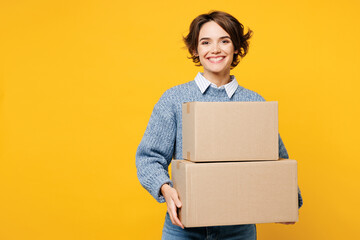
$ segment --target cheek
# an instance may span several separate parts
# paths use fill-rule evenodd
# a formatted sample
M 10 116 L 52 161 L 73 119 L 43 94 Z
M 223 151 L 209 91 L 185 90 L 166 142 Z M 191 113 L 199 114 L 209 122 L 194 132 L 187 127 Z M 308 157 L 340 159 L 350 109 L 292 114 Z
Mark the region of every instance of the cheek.
M 204 51 L 204 49 L 200 48 L 198 50 L 198 55 L 201 60 L 205 58 L 206 56 L 207 51 Z
M 197 51 L 200 56 L 204 55 L 205 51 L 204 47 L 198 47 Z
M 234 46 L 228 46 L 227 51 L 229 53 L 233 53 L 234 55 Z

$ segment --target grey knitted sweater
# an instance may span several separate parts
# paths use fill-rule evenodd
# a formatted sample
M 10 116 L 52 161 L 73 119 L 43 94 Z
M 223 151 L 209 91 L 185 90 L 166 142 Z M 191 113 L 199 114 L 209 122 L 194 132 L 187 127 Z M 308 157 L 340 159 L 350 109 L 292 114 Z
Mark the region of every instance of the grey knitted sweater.
M 137 176 L 142 186 L 159 202 L 165 202 L 165 198 L 161 195 L 160 188 L 164 183 L 168 183 L 172 186 L 172 182 L 169 177 L 168 168 L 172 159 L 183 159 L 182 152 L 182 103 L 195 101 L 202 102 L 217 102 L 240 101 L 265 101 L 264 98 L 255 92 L 239 86 L 231 98 L 227 96 L 225 89 L 217 89 L 209 86 L 203 94 L 194 80 L 168 89 L 161 97 L 155 105 L 145 132 L 136 152 L 136 158 Z M 288 158 L 288 154 L 279 134 L 279 158 Z M 299 208 L 303 205 L 300 189 L 298 193 L 299 204 Z

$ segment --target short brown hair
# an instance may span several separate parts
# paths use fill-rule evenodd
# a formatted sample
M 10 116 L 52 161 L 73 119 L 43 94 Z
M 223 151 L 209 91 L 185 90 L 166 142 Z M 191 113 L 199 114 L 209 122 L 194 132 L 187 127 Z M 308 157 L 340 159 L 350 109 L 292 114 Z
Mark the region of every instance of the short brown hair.
M 183 39 L 188 50 L 192 57 L 187 57 L 193 60 L 194 63 L 199 63 L 195 66 L 201 66 L 199 57 L 194 55 L 194 52 L 197 52 L 198 43 L 198 39 L 201 27 L 205 23 L 210 21 L 214 21 L 219 25 L 229 34 L 234 46 L 234 51 L 238 50 L 237 54 L 234 53 L 233 60 L 231 64 L 231 69 L 237 66 L 241 58 L 245 57 L 248 51 L 249 45 L 249 40 L 253 33 L 249 28 L 247 34 L 244 34 L 244 28 L 242 24 L 234 17 L 226 12 L 218 11 L 211 11 L 207 14 L 202 14 L 195 18 L 190 25 L 189 34 L 185 37 Z

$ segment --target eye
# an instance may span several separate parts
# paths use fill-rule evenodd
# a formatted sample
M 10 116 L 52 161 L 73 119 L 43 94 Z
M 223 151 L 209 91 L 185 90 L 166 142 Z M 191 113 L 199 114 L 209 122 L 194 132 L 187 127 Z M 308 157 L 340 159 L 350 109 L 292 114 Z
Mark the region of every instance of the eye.
M 226 43 L 230 43 L 230 41 L 228 40 L 224 40 L 221 42 Z
M 209 43 L 210 42 L 206 41 L 204 41 L 200 44 L 205 45 Z

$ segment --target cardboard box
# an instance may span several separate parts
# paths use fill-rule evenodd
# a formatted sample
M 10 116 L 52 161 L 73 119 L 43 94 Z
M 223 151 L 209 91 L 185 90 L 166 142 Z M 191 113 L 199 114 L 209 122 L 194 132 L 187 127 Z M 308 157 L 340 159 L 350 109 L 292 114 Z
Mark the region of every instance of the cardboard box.
M 172 180 L 182 203 L 182 207 L 179 211 L 179 216 L 181 221 L 185 227 L 191 227 L 246 224 L 281 222 L 293 222 L 298 221 L 298 199 L 297 176 L 297 161 L 288 159 L 275 161 L 227 162 L 195 163 L 185 160 L 172 160 Z
M 278 102 L 189 102 L 182 105 L 182 120 L 183 158 L 194 162 L 215 161 L 238 161 L 261 160 L 278 160 Z

